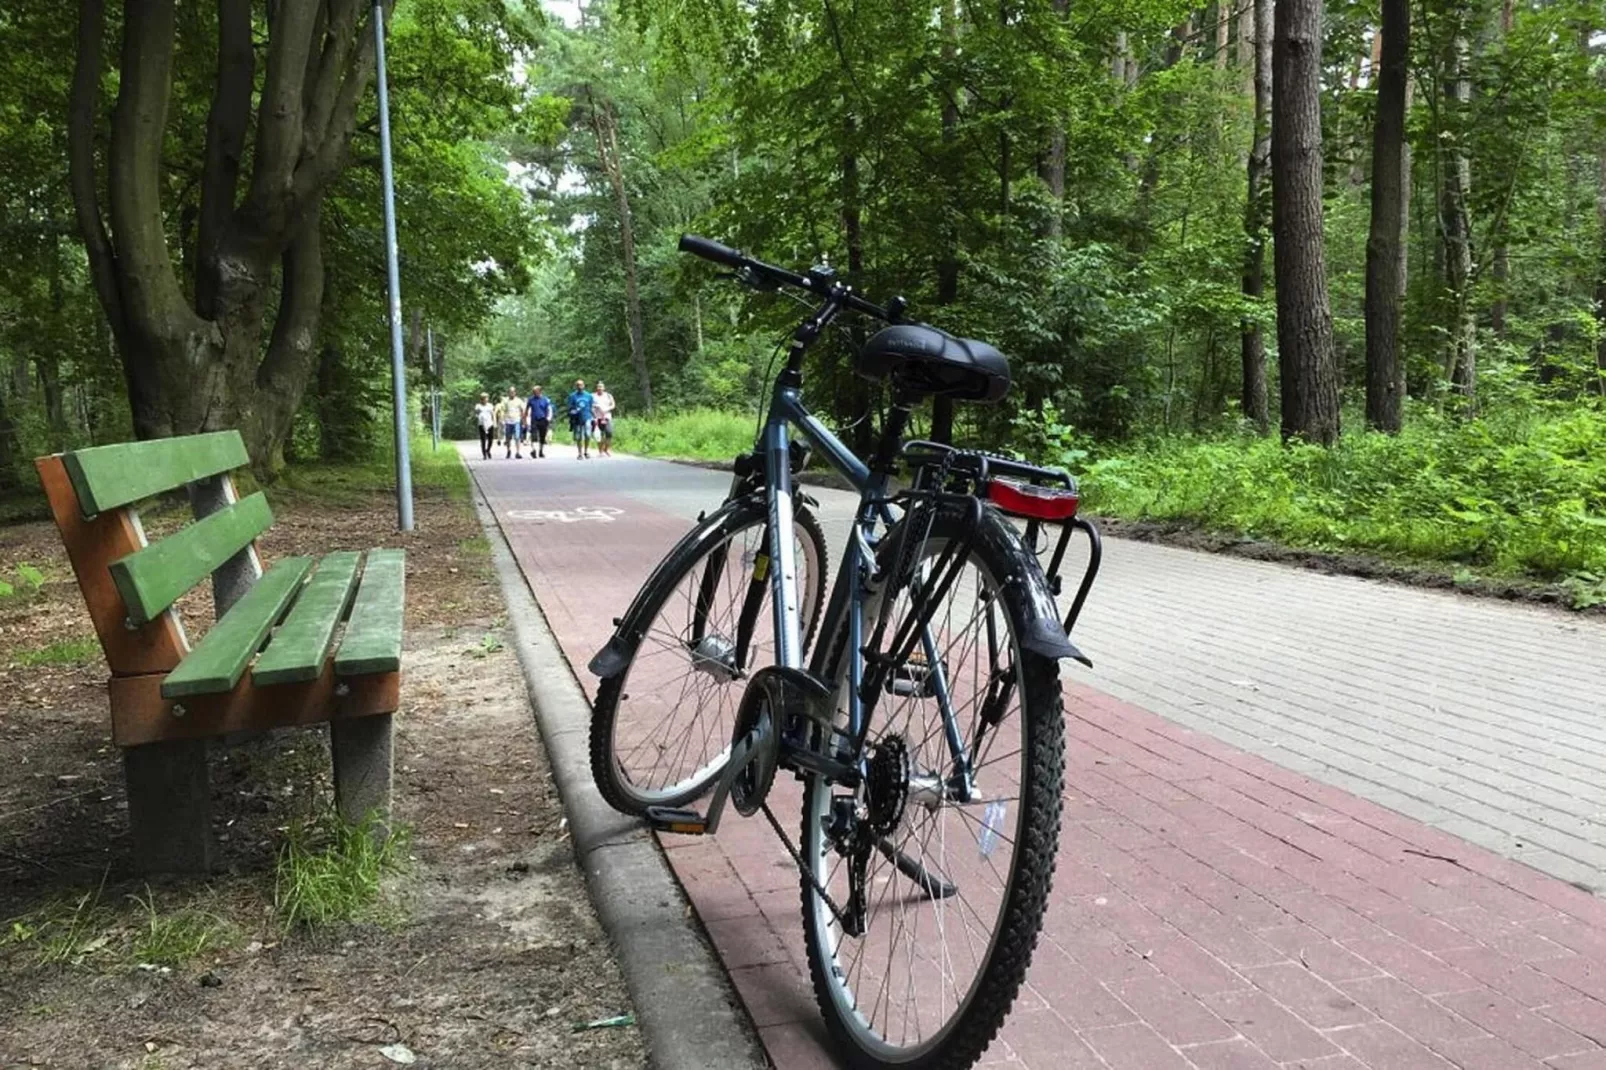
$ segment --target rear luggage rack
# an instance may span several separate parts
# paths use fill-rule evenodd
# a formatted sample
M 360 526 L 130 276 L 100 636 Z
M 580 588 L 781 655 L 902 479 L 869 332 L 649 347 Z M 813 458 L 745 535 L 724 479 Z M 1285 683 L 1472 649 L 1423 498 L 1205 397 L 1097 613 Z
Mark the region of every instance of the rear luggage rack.
M 1102 540 L 1094 523 L 1077 515 L 1080 494 L 1075 480 L 1064 469 L 1043 467 L 981 451 L 961 450 L 929 440 L 913 440 L 905 444 L 900 454 L 914 474 L 912 492 L 919 494 L 965 493 L 981 497 L 1005 514 L 1025 521 L 1025 542 L 1034 551 L 1045 528 L 1057 526 L 1060 532 L 1045 572 L 1055 595 L 1062 594 L 1061 568 L 1074 531 L 1087 535 L 1090 557 L 1063 625 L 1067 636 L 1072 631 L 1098 573 L 1102 557 Z

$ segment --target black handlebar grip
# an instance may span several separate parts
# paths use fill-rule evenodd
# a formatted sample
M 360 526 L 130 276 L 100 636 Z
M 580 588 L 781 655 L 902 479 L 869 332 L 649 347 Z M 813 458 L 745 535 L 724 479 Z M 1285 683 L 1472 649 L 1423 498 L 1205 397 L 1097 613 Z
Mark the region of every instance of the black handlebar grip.
M 682 234 L 679 241 L 679 249 L 683 252 L 688 252 L 708 260 L 735 268 L 743 267 L 747 260 L 740 252 L 713 240 L 692 234 Z

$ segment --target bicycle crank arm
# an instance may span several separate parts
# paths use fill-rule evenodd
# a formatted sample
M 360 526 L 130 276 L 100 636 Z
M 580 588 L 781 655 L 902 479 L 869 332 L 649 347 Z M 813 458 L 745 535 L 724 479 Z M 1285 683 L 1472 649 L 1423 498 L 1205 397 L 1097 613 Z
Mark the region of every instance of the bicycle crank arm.
M 645 810 L 645 819 L 654 831 L 690 835 L 712 835 L 717 831 L 732 785 L 747 763 L 754 748 L 754 742 L 750 734 L 732 746 L 729 762 L 710 799 L 706 814 L 690 808 L 651 806 Z
M 949 898 L 958 893 L 958 886 L 929 871 L 918 861 L 894 846 L 885 838 L 876 840 L 876 847 L 902 874 L 916 884 L 928 899 L 936 900 Z

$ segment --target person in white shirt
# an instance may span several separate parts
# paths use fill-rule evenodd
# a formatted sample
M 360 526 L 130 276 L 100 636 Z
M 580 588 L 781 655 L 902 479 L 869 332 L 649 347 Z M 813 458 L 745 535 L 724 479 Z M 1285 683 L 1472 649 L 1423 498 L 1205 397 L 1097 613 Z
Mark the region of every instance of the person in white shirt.
M 495 435 L 497 418 L 496 411 L 497 407 L 492 404 L 488 393 L 481 393 L 480 401 L 475 407 L 474 414 L 479 434 L 480 445 L 483 459 L 491 459 L 491 450 Z
M 592 402 L 593 420 L 599 447 L 600 456 L 611 456 L 611 445 L 613 437 L 613 415 L 616 408 L 615 399 L 600 379 L 596 384 Z
M 525 411 L 525 401 L 519 395 L 515 387 L 509 386 L 505 397 L 498 406 L 499 415 L 506 446 L 505 458 L 522 458 L 522 435 Z

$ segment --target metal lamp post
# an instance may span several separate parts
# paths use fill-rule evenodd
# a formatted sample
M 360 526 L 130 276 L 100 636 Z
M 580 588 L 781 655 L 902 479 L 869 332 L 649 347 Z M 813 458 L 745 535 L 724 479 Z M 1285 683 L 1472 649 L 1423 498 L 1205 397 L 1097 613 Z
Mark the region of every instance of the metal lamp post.
M 385 51 L 386 28 L 382 1 L 376 0 L 373 7 L 373 18 L 376 43 L 376 71 L 381 150 L 384 216 L 393 378 L 398 524 L 401 531 L 412 531 L 414 524 L 408 417 L 395 215 L 394 189 Z

